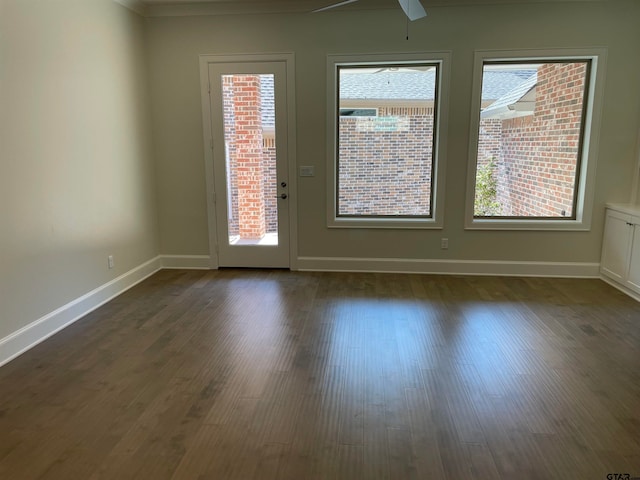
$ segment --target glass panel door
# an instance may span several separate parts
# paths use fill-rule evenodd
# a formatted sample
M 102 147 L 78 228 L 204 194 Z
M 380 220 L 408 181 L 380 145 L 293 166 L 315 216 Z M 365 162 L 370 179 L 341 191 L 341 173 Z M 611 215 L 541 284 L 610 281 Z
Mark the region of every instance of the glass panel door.
M 276 162 L 274 74 L 241 75 L 222 75 L 224 131 L 227 202 L 228 241 L 230 245 L 278 245 L 277 185 Z
M 286 122 L 286 85 L 284 81 L 285 62 L 215 64 L 210 67 L 214 160 L 214 179 L 216 194 L 216 217 L 219 265 L 249 267 L 288 267 L 288 196 Z

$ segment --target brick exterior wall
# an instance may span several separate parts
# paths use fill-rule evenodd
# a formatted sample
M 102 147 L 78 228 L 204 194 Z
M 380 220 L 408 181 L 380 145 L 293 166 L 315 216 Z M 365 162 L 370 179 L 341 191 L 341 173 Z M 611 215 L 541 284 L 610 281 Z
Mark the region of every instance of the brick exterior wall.
M 266 234 L 265 214 L 263 162 L 262 155 L 263 145 L 261 111 L 260 86 L 259 76 L 251 75 L 235 75 L 233 81 L 235 132 L 235 155 L 238 197 L 238 218 L 239 234 L 241 238 L 260 239 Z
M 480 122 L 480 130 L 478 146 L 478 165 L 484 165 L 492 158 L 497 160 L 501 157 L 502 139 L 502 121 L 498 119 L 482 119 Z
M 227 175 L 228 202 L 230 202 L 229 211 L 228 228 L 230 236 L 239 236 L 238 221 L 238 197 L 236 167 L 235 128 L 234 102 L 233 85 L 233 76 L 224 74 L 222 83 L 223 97 L 223 105 L 225 145 L 228 165 L 226 173 Z
M 277 199 L 275 138 L 263 136 L 260 101 L 260 77 L 256 75 L 241 76 L 225 75 L 223 79 L 223 104 L 226 146 L 228 159 L 227 172 L 228 177 L 227 182 L 230 204 L 230 210 L 228 227 L 230 236 L 238 236 L 244 239 L 259 239 L 266 233 L 277 233 Z M 240 229 L 240 218 L 246 227 Z
M 533 115 L 507 120 L 502 123 L 502 146 L 498 164 L 498 200 L 503 208 L 502 214 L 506 216 L 536 216 L 545 217 L 572 216 L 575 178 L 578 158 L 586 66 L 582 63 L 566 64 L 543 64 L 538 71 L 538 83 L 536 89 L 536 103 Z
M 276 174 L 276 151 L 275 138 L 270 138 L 264 137 L 263 146 L 263 161 L 264 183 L 264 199 L 266 215 L 266 225 L 267 233 L 277 233 L 278 227 L 277 210 L 278 180 Z
M 339 123 L 339 215 L 430 215 L 433 123 L 433 108 L 379 108 L 379 117 L 341 117 Z

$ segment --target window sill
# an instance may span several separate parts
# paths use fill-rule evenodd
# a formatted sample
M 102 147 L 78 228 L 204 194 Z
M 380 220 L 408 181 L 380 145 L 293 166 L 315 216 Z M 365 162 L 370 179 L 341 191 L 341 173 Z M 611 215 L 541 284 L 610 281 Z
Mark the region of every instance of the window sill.
M 352 229 L 356 228 L 379 229 L 443 229 L 443 223 L 431 218 L 427 219 L 423 218 L 413 220 L 405 218 L 400 219 L 388 218 L 382 219 L 378 218 L 374 219 L 366 218 L 334 218 L 329 220 L 328 224 L 328 228 L 347 228 Z
M 590 231 L 590 224 L 584 221 L 576 220 L 510 220 L 474 219 L 466 223 L 465 230 L 492 230 L 515 231 L 521 230 L 526 231 Z

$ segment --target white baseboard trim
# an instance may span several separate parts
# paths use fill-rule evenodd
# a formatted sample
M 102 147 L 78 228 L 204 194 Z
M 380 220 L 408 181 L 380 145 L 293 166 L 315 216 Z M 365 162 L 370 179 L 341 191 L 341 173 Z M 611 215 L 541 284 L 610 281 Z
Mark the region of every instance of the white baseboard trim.
M 158 256 L 102 285 L 40 318 L 0 340 L 0 367 L 86 315 L 158 271 L 162 268 L 161 260 Z
M 563 277 L 574 278 L 600 278 L 599 269 L 599 263 L 555 262 L 486 261 L 482 260 L 434 260 L 389 258 L 391 259 L 336 257 L 298 257 L 298 270 L 305 271 L 364 272 L 439 274 L 464 275 L 515 276 Z
M 162 268 L 169 269 L 211 269 L 211 260 L 209 255 L 160 255 Z

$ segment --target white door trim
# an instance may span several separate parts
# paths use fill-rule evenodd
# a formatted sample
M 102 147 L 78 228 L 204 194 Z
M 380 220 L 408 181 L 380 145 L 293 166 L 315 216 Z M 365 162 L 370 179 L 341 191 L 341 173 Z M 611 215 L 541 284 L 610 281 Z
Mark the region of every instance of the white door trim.
M 287 150 L 289 179 L 288 194 L 290 199 L 289 208 L 289 269 L 297 270 L 298 249 L 297 244 L 297 195 L 296 154 L 295 83 L 295 57 L 293 53 L 271 53 L 264 54 L 200 55 L 200 72 L 203 136 L 205 173 L 207 196 L 207 208 L 210 260 L 210 267 L 216 270 L 219 266 L 217 236 L 217 222 L 215 208 L 214 164 L 212 143 L 213 131 L 211 105 L 209 98 L 210 89 L 209 84 L 209 65 L 217 63 L 248 63 L 271 62 L 284 62 L 286 71 L 285 78 L 286 82 L 287 124 Z

